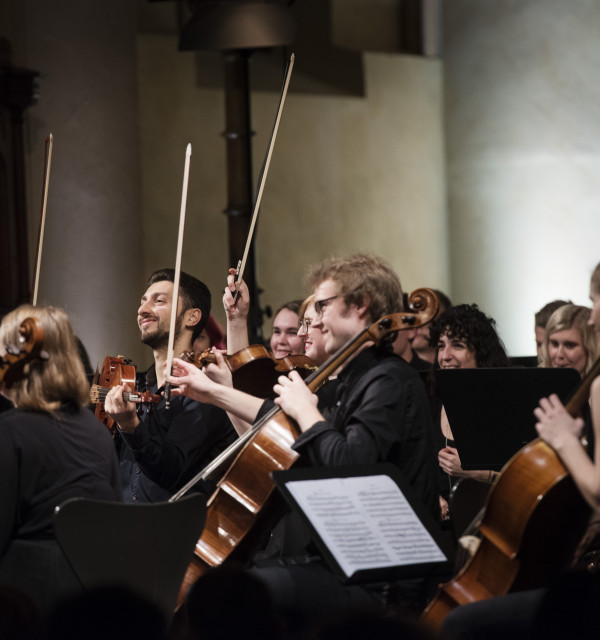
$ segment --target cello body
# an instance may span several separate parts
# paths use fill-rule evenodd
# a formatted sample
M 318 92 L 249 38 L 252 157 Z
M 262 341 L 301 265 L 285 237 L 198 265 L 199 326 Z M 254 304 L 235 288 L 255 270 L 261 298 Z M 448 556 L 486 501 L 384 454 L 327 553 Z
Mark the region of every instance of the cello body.
M 275 486 L 270 472 L 291 468 L 300 455 L 290 447 L 299 434 L 299 428 L 280 410 L 269 419 L 245 446 L 220 482 L 218 488 L 207 503 L 207 518 L 203 532 L 196 545 L 194 558 L 189 566 L 183 581 L 178 601 L 180 607 L 190 586 L 210 568 L 219 566 L 229 559 L 244 559 L 253 547 L 257 535 L 261 535 L 265 527 L 270 523 L 274 524 L 281 515 L 278 501 L 271 499 Z M 260 513 L 260 528 L 258 518 Z
M 432 627 L 439 627 L 448 613 L 457 606 L 512 592 L 547 586 L 553 578 L 572 565 L 577 547 L 589 522 L 591 510 L 555 451 L 539 438 L 524 447 L 507 462 L 490 491 L 479 528 L 482 537 L 480 545 L 473 557 L 453 579 L 440 587 L 437 593 L 420 618 Z M 565 407 L 572 416 L 578 416 L 588 399 L 592 382 L 600 373 L 600 358 L 598 358 Z
M 567 471 L 552 448 L 537 438 L 522 449 L 506 464 L 489 493 L 479 529 L 482 541 L 473 557 L 452 580 L 441 586 L 420 618 L 427 624 L 438 629 L 448 613 L 457 606 L 517 591 L 546 586 L 572 562 L 575 550 L 588 523 L 590 510 Z

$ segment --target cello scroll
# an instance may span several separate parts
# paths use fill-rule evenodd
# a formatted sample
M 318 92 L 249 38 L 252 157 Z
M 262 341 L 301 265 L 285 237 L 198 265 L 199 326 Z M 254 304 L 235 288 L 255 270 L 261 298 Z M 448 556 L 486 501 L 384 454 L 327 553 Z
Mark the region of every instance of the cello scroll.
M 22 321 L 19 330 L 19 346 L 6 345 L 6 353 L 0 357 L 0 384 L 9 390 L 14 383 L 21 379 L 24 375 L 24 368 L 27 363 L 36 359 L 46 360 L 48 356 L 47 352 L 43 349 L 44 331 L 41 322 L 36 317 L 29 317 Z

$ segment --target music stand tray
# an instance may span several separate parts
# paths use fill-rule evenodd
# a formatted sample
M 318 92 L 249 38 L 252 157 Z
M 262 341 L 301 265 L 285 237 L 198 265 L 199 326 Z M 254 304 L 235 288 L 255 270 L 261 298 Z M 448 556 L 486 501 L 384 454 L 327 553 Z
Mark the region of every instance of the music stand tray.
M 449 553 L 432 516 L 416 497 L 412 488 L 396 466 L 389 464 L 375 464 L 317 468 L 302 468 L 273 472 L 272 476 L 279 490 L 293 510 L 297 511 L 308 525 L 314 541 L 325 560 L 336 575 L 345 583 L 361 583 L 386 581 L 401 578 L 426 576 L 438 571 L 449 569 Z
M 498 471 L 518 450 L 537 437 L 535 427 L 536 419 L 532 411 L 538 406 L 540 399 L 556 393 L 564 403 L 582 380 L 575 369 L 545 368 L 509 368 L 449 369 L 435 371 L 436 386 L 446 412 L 463 469 L 468 470 L 484 469 Z

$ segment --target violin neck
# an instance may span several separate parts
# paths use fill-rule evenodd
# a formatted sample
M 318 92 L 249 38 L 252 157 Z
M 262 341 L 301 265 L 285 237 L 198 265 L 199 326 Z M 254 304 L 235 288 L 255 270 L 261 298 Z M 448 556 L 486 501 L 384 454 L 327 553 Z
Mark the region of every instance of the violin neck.
M 95 384 L 91 386 L 90 397 L 92 403 L 103 403 L 110 389 L 110 388 Z M 139 403 L 143 401 L 141 394 L 134 392 L 129 392 L 125 391 L 122 395 L 123 400 L 136 403 Z
M 123 392 L 123 400 L 127 402 L 139 403 L 142 402 L 142 398 L 140 394 L 133 392 Z

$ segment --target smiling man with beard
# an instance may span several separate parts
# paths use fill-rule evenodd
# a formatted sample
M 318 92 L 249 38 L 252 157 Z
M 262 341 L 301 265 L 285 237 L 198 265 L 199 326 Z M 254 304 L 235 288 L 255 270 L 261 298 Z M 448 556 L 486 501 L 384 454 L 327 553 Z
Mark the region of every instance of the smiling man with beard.
M 225 412 L 213 406 L 182 397 L 172 397 L 170 409 L 166 408 L 164 398 L 157 404 L 144 405 L 139 416 L 136 404 L 123 401 L 124 386 L 116 385 L 106 396 L 105 409 L 117 423 L 120 449 L 120 464 L 124 498 L 128 502 L 153 502 L 166 500 L 212 460 L 235 439 L 235 434 Z M 160 394 L 163 390 L 168 347 L 174 275 L 173 268 L 155 271 L 149 279 L 147 289 L 142 297 L 137 317 L 141 340 L 153 350 L 154 363 L 146 373 L 147 388 L 153 393 Z M 211 301 L 210 293 L 205 284 L 182 271 L 180 279 L 180 287 L 174 346 L 174 354 L 192 350 L 193 340 L 200 334 L 209 318 Z

